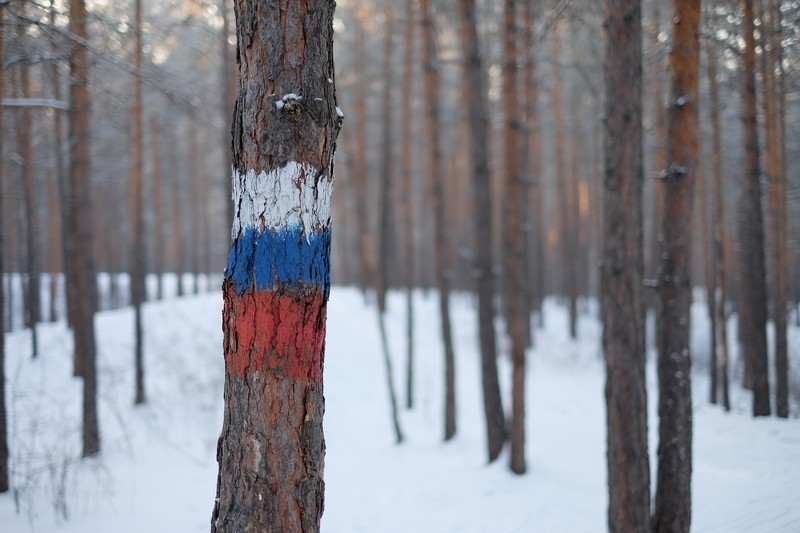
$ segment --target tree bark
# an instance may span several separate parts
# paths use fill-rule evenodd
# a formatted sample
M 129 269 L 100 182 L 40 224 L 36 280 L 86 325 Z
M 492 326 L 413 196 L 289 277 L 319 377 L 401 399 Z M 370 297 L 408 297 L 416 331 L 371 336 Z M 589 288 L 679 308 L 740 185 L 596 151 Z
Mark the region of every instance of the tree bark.
M 717 59 L 713 43 L 706 46 L 710 99 L 709 104 L 712 135 L 712 195 L 714 199 L 713 220 L 713 243 L 714 285 L 715 289 L 714 302 L 715 323 L 717 330 L 717 348 L 718 352 L 712 360 L 716 362 L 716 366 L 712 369 L 711 391 L 712 403 L 716 403 L 720 396 L 724 409 L 730 411 L 729 384 L 729 357 L 727 335 L 727 316 L 725 311 L 727 286 L 726 274 L 727 270 L 727 257 L 724 234 L 725 223 L 724 210 L 725 202 L 723 184 L 722 149 L 721 127 L 719 113 L 719 83 L 717 77 Z M 717 384 L 722 390 L 717 390 Z
M 617 96 L 606 99 L 605 120 L 605 157 L 603 229 L 604 236 L 601 280 L 603 331 L 602 338 L 606 371 L 607 434 L 608 438 L 607 457 L 609 497 L 608 524 L 610 532 L 650 531 L 650 483 L 647 441 L 647 407 L 645 373 L 645 348 L 642 297 L 643 254 L 642 233 L 642 195 L 643 165 L 642 140 L 642 52 L 641 7 L 639 0 L 606 0 L 605 9 L 606 53 L 605 82 L 607 94 Z
M 526 44 L 525 91 L 526 110 L 529 146 L 527 161 L 530 183 L 529 191 L 531 224 L 530 249 L 528 253 L 528 264 L 527 269 L 530 273 L 530 309 L 538 315 L 539 324 L 543 325 L 542 301 L 544 297 L 546 269 L 543 209 L 541 134 L 540 116 L 538 107 L 539 89 L 536 66 L 537 62 L 532 46 L 534 41 L 534 28 L 537 2 L 533 0 L 525 0 L 525 22 L 523 32 L 523 40 Z M 533 343 L 533 336 L 531 331 L 529 342 Z
M 38 343 L 36 326 L 40 320 L 40 276 L 38 239 L 40 230 L 37 204 L 37 180 L 35 176 L 32 131 L 33 125 L 30 107 L 23 107 L 17 113 L 16 121 L 17 139 L 17 154 L 20 159 L 21 172 L 20 176 L 23 199 L 22 205 L 26 226 L 25 237 L 27 281 L 27 290 L 25 294 L 25 326 L 31 330 L 32 357 L 36 358 L 38 354 Z M 18 93 L 22 99 L 30 97 L 30 80 L 29 65 L 22 61 L 18 67 Z M 24 25 L 20 24 L 18 28 L 18 37 L 22 40 L 25 30 Z M 18 7 L 25 10 L 24 3 Z
M 436 281 L 439 293 L 439 306 L 443 347 L 444 353 L 445 387 L 444 440 L 450 440 L 456 432 L 455 361 L 450 313 L 450 279 L 446 257 L 449 242 L 446 224 L 446 214 L 449 207 L 445 197 L 445 179 L 442 163 L 440 116 L 440 79 L 434 17 L 427 0 L 420 0 L 420 13 L 422 18 L 423 55 L 426 110 L 426 128 L 430 136 L 428 140 L 430 179 L 432 186 L 432 205 L 434 217 L 435 235 L 434 256 Z
M 158 119 L 156 115 L 152 113 L 151 120 L 152 178 L 154 213 L 154 233 L 153 238 L 155 246 L 153 268 L 157 283 L 156 290 L 156 299 L 161 300 L 164 296 L 164 287 L 163 278 L 165 250 L 164 245 L 165 241 L 164 228 L 163 201 L 162 168 Z
M 739 232 L 741 244 L 739 289 L 740 297 L 740 327 L 743 353 L 746 363 L 750 367 L 753 396 L 753 416 L 766 416 L 770 414 L 766 329 L 767 315 L 767 293 L 765 263 L 763 219 L 761 203 L 760 161 L 756 101 L 755 69 L 756 63 L 756 47 L 754 32 L 753 0 L 742 0 L 742 28 L 745 46 L 743 57 L 742 118 L 743 162 L 744 176 L 740 199 L 740 220 Z
M 521 177 L 520 106 L 518 88 L 516 5 L 515 0 L 505 0 L 503 14 L 504 57 L 503 96 L 504 124 L 504 154 L 506 187 L 505 202 L 506 301 L 508 305 L 508 329 L 511 343 L 512 377 L 512 414 L 510 432 L 510 469 L 517 474 L 526 473 L 525 444 L 525 351 L 527 344 L 525 321 L 529 320 L 524 299 L 527 294 L 524 272 L 525 237 L 523 225 L 523 204 L 526 191 Z
M 397 444 L 403 442 L 403 436 L 399 421 L 398 406 L 392 362 L 385 325 L 386 297 L 389 286 L 389 278 L 388 263 L 390 259 L 390 212 L 391 208 L 390 191 L 393 175 L 393 164 L 392 151 L 393 147 L 392 126 L 392 59 L 394 24 L 393 12 L 390 1 L 386 6 L 386 20 L 384 29 L 383 58 L 382 131 L 382 145 L 381 174 L 379 184 L 379 226 L 376 235 L 378 241 L 374 248 L 378 253 L 376 258 L 374 278 L 376 285 L 379 323 L 390 404 L 392 422 Z
M 225 415 L 217 453 L 219 472 L 216 501 L 211 522 L 211 532 L 279 531 L 319 532 L 324 501 L 323 372 L 327 302 L 330 288 L 330 207 L 335 145 L 340 123 L 336 105 L 332 46 L 334 3 L 320 0 L 276 4 L 244 0 L 236 0 L 239 71 L 239 90 L 233 122 L 233 194 L 236 213 L 232 233 L 233 242 L 225 274 L 223 323 L 225 362 Z
M 667 132 L 667 166 L 665 178 L 660 240 L 661 260 L 658 279 L 657 336 L 659 391 L 659 434 L 658 463 L 653 530 L 657 532 L 688 532 L 691 521 L 692 424 L 690 334 L 692 221 L 694 184 L 698 166 L 698 80 L 700 0 L 672 0 L 673 42 L 669 59 L 671 88 Z
M 9 475 L 9 453 L 7 427 L 7 413 L 5 389 L 5 297 L 5 269 L 4 236 L 6 228 L 5 217 L 0 217 L 0 495 L 10 490 Z M 0 209 L 5 209 L 5 170 L 3 152 L 0 149 Z M 3 2 L 0 6 L 0 58 L 4 57 L 5 9 L 7 4 Z M 5 95 L 5 69 L 0 68 L 0 96 Z M 3 117 L 4 113 L 0 110 L 0 132 L 3 132 Z
M 80 45 L 74 45 L 70 59 L 70 89 L 69 132 L 70 159 L 69 172 L 69 205 L 71 225 L 67 245 L 69 272 L 76 280 L 72 294 L 74 301 L 70 308 L 74 310 L 73 333 L 76 371 L 84 379 L 83 408 L 82 453 L 84 457 L 96 454 L 100 449 L 100 440 L 97 413 L 96 355 L 95 342 L 94 313 L 97 308 L 97 288 L 93 252 L 93 231 L 92 186 L 90 160 L 90 130 L 89 59 L 87 49 Z M 87 37 L 87 16 L 84 0 L 70 0 L 70 32 L 85 41 Z
M 143 93 L 141 73 L 142 63 L 142 0 L 136 0 L 134 4 L 135 52 L 134 96 L 133 115 L 133 149 L 134 153 L 133 184 L 133 211 L 132 223 L 133 235 L 131 255 L 131 302 L 134 312 L 135 395 L 134 404 L 139 405 L 146 401 L 144 389 L 144 362 L 142 305 L 145 300 L 145 262 L 146 256 L 144 238 L 144 160 L 143 117 L 142 103 Z
M 405 264 L 406 312 L 407 317 L 406 340 L 407 344 L 406 365 L 406 408 L 411 409 L 414 404 L 414 305 L 413 300 L 414 278 L 414 253 L 413 230 L 414 226 L 413 197 L 412 146 L 413 142 L 412 127 L 412 108 L 411 104 L 413 85 L 413 57 L 415 33 L 415 0 L 406 0 L 406 21 L 404 39 L 405 45 L 404 49 L 402 95 L 402 204 L 403 225 L 405 232 L 403 241 Z
M 507 437 L 497 371 L 496 336 L 494 325 L 494 276 L 492 266 L 492 201 L 489 162 L 489 147 L 488 106 L 485 88 L 482 58 L 480 54 L 476 23 L 474 0 L 459 0 L 462 44 L 464 53 L 466 82 L 464 86 L 468 108 L 470 139 L 473 168 L 473 185 L 476 252 L 474 270 L 477 283 L 479 335 L 481 358 L 482 385 L 484 400 L 489 462 L 494 461 L 500 453 Z
M 768 194 L 771 243 L 770 249 L 772 273 L 772 315 L 775 328 L 774 346 L 775 360 L 775 403 L 776 415 L 781 418 L 788 418 L 788 367 L 787 344 L 787 296 L 788 292 L 787 271 L 787 225 L 786 221 L 787 205 L 787 190 L 784 160 L 785 144 L 781 124 L 784 119 L 784 95 L 782 89 L 782 57 L 780 0 L 767 0 L 764 11 L 763 38 L 766 46 L 763 60 L 765 67 L 764 85 L 765 121 L 765 157 L 767 180 L 769 184 Z

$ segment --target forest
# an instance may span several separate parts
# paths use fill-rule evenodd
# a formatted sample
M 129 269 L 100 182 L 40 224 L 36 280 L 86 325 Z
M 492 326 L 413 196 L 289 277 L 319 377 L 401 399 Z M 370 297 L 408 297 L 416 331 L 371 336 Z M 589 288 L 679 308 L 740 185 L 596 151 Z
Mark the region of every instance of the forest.
M 793 0 L 338 0 L 0 0 L 0 518 L 2 531 L 200 531 L 633 531 L 797 531 L 800 526 L 795 498 L 800 465 L 800 2 Z

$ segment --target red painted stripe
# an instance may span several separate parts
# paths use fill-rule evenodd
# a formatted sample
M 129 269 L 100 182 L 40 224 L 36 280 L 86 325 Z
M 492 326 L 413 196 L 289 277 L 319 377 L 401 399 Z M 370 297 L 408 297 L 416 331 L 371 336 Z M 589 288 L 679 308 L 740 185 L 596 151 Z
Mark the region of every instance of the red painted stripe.
M 227 334 L 224 342 L 226 373 L 242 376 L 267 369 L 282 374 L 287 378 L 316 380 L 321 378 L 324 354 L 327 303 L 324 291 L 314 288 L 305 289 L 304 293 L 252 292 L 252 290 L 239 295 L 231 283 L 225 283 L 224 291 L 225 305 L 223 319 L 227 325 Z

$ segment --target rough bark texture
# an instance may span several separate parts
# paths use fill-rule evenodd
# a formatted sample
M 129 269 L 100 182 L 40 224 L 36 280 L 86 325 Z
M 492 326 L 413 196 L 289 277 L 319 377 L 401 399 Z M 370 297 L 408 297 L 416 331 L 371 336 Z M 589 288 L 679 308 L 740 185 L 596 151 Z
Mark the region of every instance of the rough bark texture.
M 742 0 L 742 28 L 745 46 L 743 55 L 742 102 L 743 177 L 740 201 L 739 229 L 741 252 L 739 260 L 740 327 L 743 355 L 751 370 L 751 382 L 753 393 L 753 416 L 766 416 L 770 414 L 766 328 L 767 316 L 767 287 L 765 263 L 763 217 L 761 204 L 762 190 L 760 179 L 760 172 L 755 73 L 756 59 L 756 47 L 754 32 L 753 0 Z
M 713 220 L 713 232 L 714 240 L 713 261 L 715 282 L 714 309 L 718 352 L 715 358 L 718 367 L 712 369 L 713 374 L 718 379 L 712 380 L 712 402 L 720 398 L 720 392 L 713 385 L 718 385 L 721 390 L 721 401 L 725 410 L 730 410 L 729 383 L 729 358 L 727 336 L 727 316 L 725 311 L 727 284 L 726 276 L 727 268 L 724 232 L 724 201 L 721 130 L 719 112 L 719 86 L 716 67 L 717 59 L 713 43 L 706 46 L 710 98 L 709 107 L 712 136 L 712 195 L 714 199 Z
M 134 311 L 135 386 L 134 403 L 138 405 L 145 402 L 144 375 L 142 305 L 145 299 L 145 260 L 144 227 L 144 149 L 142 103 L 143 91 L 141 74 L 142 60 L 142 0 L 136 0 L 134 5 L 135 13 L 134 21 L 135 35 L 135 67 L 133 117 L 133 147 L 134 155 L 133 178 L 133 206 L 132 221 L 133 235 L 131 255 L 131 301 Z
M 669 59 L 671 86 L 667 138 L 667 169 L 664 181 L 664 206 L 660 240 L 661 256 L 658 279 L 657 336 L 659 388 L 659 432 L 658 465 L 653 530 L 657 532 L 688 532 L 691 521 L 692 424 L 690 332 L 692 211 L 695 176 L 698 163 L 698 80 L 700 0 L 672 0 L 673 44 Z
M 326 311 L 329 290 L 330 218 L 323 213 L 329 209 L 335 144 L 340 122 L 336 106 L 332 48 L 334 3 L 326 0 L 271 3 L 237 0 L 235 4 L 238 37 L 239 89 L 232 129 L 234 185 L 252 193 L 261 173 L 267 173 L 265 184 L 293 164 L 302 167 L 292 183 L 317 203 L 309 214 L 319 218 L 318 224 L 300 227 L 244 228 L 246 210 L 242 198 L 235 206 L 234 239 L 224 284 L 225 415 L 218 447 L 219 478 L 211 526 L 213 532 L 319 532 L 324 500 L 324 442 L 322 426 L 324 407 L 322 376 Z M 285 205 L 289 213 L 300 211 L 302 206 Z M 268 194 L 262 201 L 280 200 Z
M 446 220 L 447 208 L 444 189 L 445 177 L 443 173 L 440 122 L 440 79 L 436 43 L 436 32 L 433 15 L 428 0 L 420 0 L 420 11 L 422 18 L 423 55 L 426 110 L 426 128 L 430 136 L 428 141 L 430 178 L 432 185 L 432 206 L 434 214 L 435 236 L 434 254 L 436 282 L 439 290 L 439 305 L 445 367 L 445 394 L 444 439 L 449 440 L 455 435 L 456 429 L 455 361 L 449 305 L 450 279 L 446 262 L 446 252 L 448 248 L 448 238 Z
M 73 330 L 76 371 L 84 380 L 83 405 L 83 456 L 91 456 L 98 452 L 100 447 L 96 400 L 97 395 L 95 334 L 93 316 L 97 306 L 97 291 L 93 252 L 93 237 L 92 184 L 90 172 L 90 122 L 89 61 L 88 52 L 83 46 L 75 45 L 70 58 L 70 80 L 69 143 L 70 148 L 69 185 L 70 198 L 69 205 L 71 225 L 67 242 L 67 254 L 70 272 L 74 279 L 73 304 L 69 307 L 74 311 Z M 83 0 L 70 0 L 70 32 L 83 39 L 87 38 L 85 5 Z
M 5 273 L 4 235 L 5 229 L 4 218 L 0 218 L 0 493 L 6 492 L 10 489 L 8 462 L 9 456 L 5 392 L 5 285 L 4 281 Z M 5 10 L 7 4 L 3 2 L 0 6 L 0 58 L 4 56 Z M 0 149 L 0 209 L 4 208 L 5 204 L 4 183 L 5 179 L 4 168 L 3 151 Z M 4 69 L 0 69 L 0 97 L 4 96 L 5 74 Z M 4 113 L 0 110 L 0 132 L 3 132 L 3 117 Z
M 476 254 L 474 268 L 477 286 L 479 333 L 481 357 L 482 385 L 485 411 L 489 462 L 494 461 L 501 451 L 507 435 L 498 379 L 496 345 L 496 334 L 494 326 L 494 276 L 492 268 L 492 202 L 488 148 L 488 109 L 483 70 L 483 62 L 479 49 L 474 0 L 459 0 L 462 42 L 465 61 L 465 98 L 468 108 L 470 140 L 473 168 L 473 186 Z
M 605 28 L 607 39 L 605 75 L 606 93 L 617 97 L 606 99 L 605 132 L 604 216 L 603 221 L 604 235 L 601 280 L 603 331 L 602 339 L 606 369 L 607 437 L 608 441 L 607 456 L 609 499 L 608 525 L 611 532 L 649 532 L 650 505 L 649 490 L 650 483 L 647 441 L 647 408 L 645 377 L 645 348 L 641 290 L 643 269 L 642 208 L 643 155 L 642 150 L 642 53 L 641 8 L 639 0 L 607 0 L 605 4 Z
M 505 232 L 506 276 L 505 285 L 508 310 L 508 329 L 511 342 L 512 378 L 512 415 L 510 429 L 510 469 L 520 475 L 526 472 L 525 447 L 525 350 L 527 343 L 525 324 L 528 318 L 524 300 L 527 294 L 525 285 L 524 266 L 525 241 L 522 216 L 525 189 L 522 181 L 520 161 L 520 107 L 517 87 L 518 77 L 517 57 L 516 4 L 514 0 L 505 0 L 503 14 L 504 55 L 503 98 L 504 122 L 504 154 L 506 187 L 505 202 Z

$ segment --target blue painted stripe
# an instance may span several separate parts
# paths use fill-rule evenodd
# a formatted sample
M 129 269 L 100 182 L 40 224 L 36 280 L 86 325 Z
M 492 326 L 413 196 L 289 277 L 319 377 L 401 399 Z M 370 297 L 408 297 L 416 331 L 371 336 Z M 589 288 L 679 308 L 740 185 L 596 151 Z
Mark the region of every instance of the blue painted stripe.
M 273 290 L 277 288 L 301 284 L 318 286 L 325 289 L 327 295 L 330 285 L 330 255 L 331 229 L 306 235 L 301 226 L 294 226 L 283 230 L 267 230 L 263 232 L 249 227 L 233 242 L 226 269 L 226 277 L 232 281 L 238 293 L 242 293 L 253 287 L 258 291 Z

